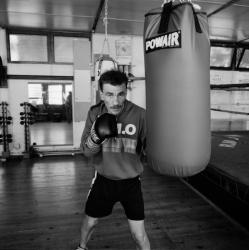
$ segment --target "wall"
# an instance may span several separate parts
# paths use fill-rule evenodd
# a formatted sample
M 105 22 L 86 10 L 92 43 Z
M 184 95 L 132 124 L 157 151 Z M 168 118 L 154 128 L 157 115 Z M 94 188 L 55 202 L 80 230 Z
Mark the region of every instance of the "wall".
M 9 143 L 11 154 L 14 155 L 22 155 L 25 148 L 24 131 L 24 126 L 20 124 L 20 112 L 24 110 L 22 108 L 20 105 L 21 102 L 28 102 L 28 84 L 30 81 L 34 82 L 38 80 L 33 80 L 23 79 L 19 80 L 9 79 L 8 82 L 8 88 L 0 88 L 0 95 L 1 101 L 5 101 L 9 103 L 8 107 L 10 114 L 13 118 L 13 123 L 9 127 L 9 131 L 13 136 L 13 143 Z M 73 65 L 43 64 L 23 64 L 7 63 L 7 54 L 6 37 L 6 33 L 4 29 L 0 29 L 0 54 L 3 60 L 3 64 L 7 66 L 8 72 L 7 70 L 8 75 L 27 75 L 58 76 L 74 76 L 74 69 Z M 2 146 L 0 144 L 0 154 L 2 150 Z M 57 149 L 53 148 L 55 150 Z
M 236 91 L 226 90 L 221 90 L 212 90 L 211 93 L 211 107 L 216 108 L 229 110 L 236 111 L 249 112 L 249 91 L 245 91 L 243 90 L 241 91 L 237 89 Z M 249 72 L 227 71 L 219 71 L 211 70 L 210 73 L 210 83 L 215 85 L 222 84 L 232 84 L 249 83 Z
M 222 89 L 218 90 L 211 90 L 211 108 L 221 110 L 219 111 L 211 110 L 211 130 L 248 130 L 249 128 L 249 120 L 248 115 L 242 113 L 249 113 L 249 91 L 244 89 L 240 91 L 238 88 L 235 90 Z M 249 72 L 229 71 L 220 71 L 210 70 L 210 82 L 215 85 L 222 84 L 232 84 L 249 83 Z M 234 113 L 238 111 L 240 113 Z
M 0 28 L 0 55 L 2 59 L 3 65 L 6 65 L 7 63 L 7 51 L 6 47 L 7 49 L 6 42 L 6 33 L 4 29 Z
M 85 122 L 87 117 L 88 111 L 91 105 L 91 76 L 90 65 L 91 57 L 90 44 L 89 40 L 83 41 L 76 40 L 74 43 L 74 86 L 73 91 L 74 89 L 73 108 L 74 114 L 73 129 L 74 147 L 79 148 L 80 146 L 82 133 L 85 126 Z
M 12 80 L 8 82 L 8 97 L 9 109 L 10 113 L 13 118 L 13 122 L 10 127 L 12 127 L 12 131 L 8 131 L 13 134 L 13 143 L 9 144 L 10 150 L 12 155 L 18 155 L 25 151 L 24 126 L 20 124 L 20 112 L 23 112 L 23 108 L 19 104 L 28 100 L 28 88 L 27 81 L 25 80 Z
M 210 70 L 210 84 L 214 84 L 212 85 L 219 84 L 232 84 L 245 83 L 249 83 L 249 72 L 230 71 L 214 70 Z
M 10 146 L 11 154 L 16 155 L 22 154 L 25 146 L 24 131 L 24 126 L 20 124 L 20 112 L 24 111 L 20 104 L 20 103 L 28 101 L 28 82 L 47 82 L 47 80 L 32 80 L 24 79 L 20 80 L 12 79 L 8 79 L 8 97 L 9 109 L 10 113 L 13 118 L 13 124 L 10 125 L 13 127 L 13 142 Z M 73 67 L 70 65 L 64 65 L 61 67 L 58 65 L 31 64 L 8 64 L 8 74 L 13 75 L 17 74 L 20 75 L 48 75 L 72 76 L 73 72 Z M 49 80 L 49 82 L 54 82 L 53 80 Z M 61 79 L 60 82 L 64 82 Z M 70 82 L 69 80 L 65 82 Z
M 93 34 L 92 41 L 92 61 L 94 64 L 94 55 L 104 54 L 108 54 L 120 64 L 131 64 L 132 70 L 131 69 L 132 74 L 136 77 L 145 77 L 144 69 L 144 65 L 143 42 L 143 37 L 139 36 L 128 36 L 112 35 L 108 35 L 108 39 L 110 47 L 109 54 L 106 44 L 103 51 L 103 45 L 105 36 L 102 34 Z M 135 81 L 131 83 L 130 89 L 128 92 L 127 99 L 131 100 L 138 105 L 145 108 L 146 107 L 145 92 L 145 80 L 138 80 L 140 81 Z M 122 41 L 127 41 L 127 43 L 131 45 L 131 49 L 130 56 L 118 56 L 117 45 L 118 43 L 122 43 Z M 97 82 L 93 82 L 93 95 L 97 88 Z M 96 75 L 96 69 L 93 64 L 92 71 L 92 75 Z
M 6 66 L 7 64 L 7 55 L 6 38 L 6 34 L 4 29 L 0 28 L 0 57 L 1 55 L 3 65 Z M 6 88 L 0 88 L 0 101 L 8 101 L 8 89 Z
M 108 39 L 111 51 L 107 51 L 107 45 L 102 52 L 105 34 L 93 34 L 91 48 L 91 63 L 88 70 L 90 74 L 85 77 L 88 79 L 83 79 L 84 85 L 79 78 L 77 88 L 83 92 L 83 86 L 87 89 L 91 96 L 82 101 L 87 103 L 87 105 L 94 104 L 96 100 L 97 81 L 90 82 L 90 76 L 96 76 L 96 68 L 93 61 L 102 53 L 108 54 L 121 64 L 131 64 L 131 73 L 136 77 L 145 77 L 144 66 L 143 43 L 143 37 L 139 36 L 108 35 Z M 22 110 L 20 106 L 20 103 L 28 100 L 27 92 L 27 85 L 30 80 L 13 80 L 9 79 L 8 84 L 9 88 L 4 88 L 0 89 L 0 95 L 1 101 L 5 101 L 9 102 L 10 115 L 14 117 L 14 121 L 10 128 L 10 132 L 13 132 L 13 142 L 10 146 L 12 154 L 22 154 L 24 147 L 24 136 L 23 127 L 19 122 L 19 114 Z M 3 60 L 3 64 L 8 66 L 8 75 L 39 75 L 62 76 L 76 76 L 77 72 L 73 65 L 69 65 L 29 64 L 21 64 L 7 63 L 6 33 L 4 29 L 0 29 L 0 54 Z M 234 110 L 246 111 L 249 112 L 249 91 L 240 92 L 216 91 L 211 91 L 211 101 L 212 107 Z M 249 72 L 220 71 L 210 70 L 210 84 L 216 84 L 249 83 Z M 145 80 L 131 82 L 128 92 L 128 99 L 142 107 L 146 108 L 145 91 Z M 84 121 L 77 118 L 74 124 L 74 148 L 79 147 L 79 138 L 84 126 Z M 118 55 L 117 44 L 121 44 L 126 42 L 130 47 L 129 55 Z M 226 115 L 219 113 L 212 112 L 212 119 L 218 119 L 225 116 L 226 119 L 231 119 L 231 115 Z M 80 109 L 75 113 L 80 114 Z M 1 153 L 1 145 L 0 150 Z
M 219 84 L 232 84 L 234 82 L 235 78 L 235 76 L 234 71 L 228 71 L 214 70 L 210 70 L 210 84 L 214 85 Z
M 3 65 L 6 66 L 7 64 L 7 56 L 6 37 L 6 33 L 4 29 L 0 28 L 0 57 L 1 55 Z M 8 102 L 8 89 L 6 88 L 0 88 L 0 102 Z M 3 149 L 3 145 L 0 145 L 0 156 Z M 0 132 L 2 135 L 2 131 L 0 128 Z M 0 115 L 1 117 L 1 112 Z
M 13 132 L 13 141 L 10 145 L 11 154 L 16 155 L 21 155 L 25 149 L 24 138 L 24 128 L 20 123 L 20 112 L 22 112 L 21 102 L 28 101 L 28 84 L 30 81 L 34 82 L 37 80 L 32 80 L 24 79 L 20 80 L 8 79 L 8 88 L 4 88 L 0 89 L 0 95 L 1 101 L 5 101 L 9 103 L 9 107 L 10 115 L 15 118 L 9 128 L 11 134 Z M 109 35 L 108 38 L 110 45 L 110 55 L 121 64 L 132 64 L 132 69 L 131 71 L 134 76 L 140 77 L 144 77 L 143 37 L 134 36 L 123 36 Z M 33 75 L 56 76 L 72 76 L 77 77 L 78 72 L 73 65 L 43 64 L 33 64 L 7 63 L 7 57 L 6 34 L 4 29 L 0 29 L 0 53 L 2 57 L 4 65 L 7 65 L 8 71 L 8 75 Z M 78 91 L 86 92 L 91 94 L 90 101 L 86 100 L 86 105 L 94 104 L 96 99 L 97 81 L 90 83 L 90 76 L 95 74 L 95 68 L 93 64 L 90 72 L 90 65 L 88 60 L 90 74 L 77 81 L 77 87 Z M 144 79 L 139 81 L 135 81 L 130 84 L 128 94 L 128 99 L 145 108 L 145 83 Z M 80 109 L 77 105 L 83 100 L 77 100 L 73 103 L 74 109 L 74 117 L 76 114 L 77 121 L 73 123 L 74 141 L 73 148 L 79 148 L 79 134 L 81 134 L 84 126 L 84 121 L 77 118 L 80 113 Z M 93 62 L 94 54 L 101 54 L 103 45 L 104 38 L 104 34 L 93 34 L 91 47 L 92 49 L 91 57 Z M 116 50 L 116 44 L 127 40 L 131 47 L 130 56 L 119 56 Z M 106 46 L 103 52 L 107 54 Z M 87 87 L 91 88 L 86 91 Z M 44 148 L 49 150 L 50 147 Z M 84 86 L 84 90 L 82 90 L 82 86 Z M 79 108 L 78 112 L 75 110 Z

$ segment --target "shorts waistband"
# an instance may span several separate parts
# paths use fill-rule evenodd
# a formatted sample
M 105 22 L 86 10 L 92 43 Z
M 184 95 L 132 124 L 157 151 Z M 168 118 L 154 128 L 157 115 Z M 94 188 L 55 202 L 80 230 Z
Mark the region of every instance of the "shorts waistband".
M 116 179 L 111 179 L 102 175 L 98 173 L 97 174 L 97 178 L 105 180 L 112 182 L 127 182 L 135 180 L 139 180 L 140 179 L 140 175 L 139 175 L 135 177 L 123 179 L 119 179 L 115 180 Z

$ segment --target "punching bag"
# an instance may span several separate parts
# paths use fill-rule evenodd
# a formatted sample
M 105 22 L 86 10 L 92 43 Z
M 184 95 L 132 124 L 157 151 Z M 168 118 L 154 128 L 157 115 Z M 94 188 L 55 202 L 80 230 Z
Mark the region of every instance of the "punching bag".
M 183 177 L 187 176 L 191 176 L 205 169 L 209 161 L 211 149 L 210 133 L 210 46 L 208 32 L 208 24 L 206 14 L 194 9 L 192 4 L 188 2 L 182 3 L 178 1 L 167 3 L 161 8 L 152 10 L 145 15 L 144 38 L 146 93 L 147 129 L 147 154 L 149 163 L 156 172 L 167 175 Z

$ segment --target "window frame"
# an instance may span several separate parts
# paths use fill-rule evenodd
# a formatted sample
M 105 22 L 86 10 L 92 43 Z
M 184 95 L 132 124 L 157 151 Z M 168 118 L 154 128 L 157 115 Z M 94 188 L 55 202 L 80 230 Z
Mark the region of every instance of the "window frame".
M 56 36 L 77 38 L 85 38 L 90 40 L 91 42 L 91 33 L 89 32 L 66 31 L 51 31 L 45 30 L 25 29 L 6 29 L 6 33 L 7 53 L 7 59 L 8 63 L 25 64 L 51 64 L 64 65 L 64 64 L 68 65 L 72 65 L 74 63 L 64 62 L 55 62 L 54 41 L 54 37 Z M 46 62 L 28 61 L 11 61 L 10 50 L 10 40 L 9 36 L 13 34 L 16 35 L 35 35 L 46 36 L 47 38 L 47 56 L 48 60 Z
M 211 66 L 210 64 L 210 69 L 217 70 L 237 71 L 249 71 L 249 68 L 240 68 L 239 66 L 243 56 L 244 52 L 239 55 L 239 49 L 241 48 L 245 50 L 245 49 L 249 49 L 249 42 L 234 42 L 224 41 L 214 40 L 210 40 L 210 46 L 213 47 L 219 47 L 232 48 L 234 49 L 231 60 L 231 65 L 228 67 L 219 67 Z
M 7 47 L 7 57 L 8 63 L 26 64 L 46 64 L 50 63 L 51 59 L 49 53 L 49 39 L 47 34 L 42 33 L 34 31 L 12 31 L 8 30 L 6 31 Z M 46 36 L 47 38 L 47 61 L 39 61 L 41 62 L 33 61 L 12 61 L 11 59 L 10 42 L 10 35 L 31 35 L 29 36 L 35 35 Z
M 240 59 L 238 61 L 237 67 L 239 71 L 249 71 L 249 66 L 248 68 L 244 67 L 242 67 L 240 66 L 243 58 L 246 50 L 248 50 L 249 52 L 249 48 L 243 48 L 243 50 L 241 54 Z
M 53 64 L 60 64 L 67 65 L 71 65 L 74 63 L 66 62 L 56 62 L 55 53 L 55 49 L 54 51 L 55 45 L 54 43 L 55 37 L 63 37 L 78 38 L 87 38 L 85 37 L 84 37 L 78 34 L 74 34 L 74 35 L 66 33 L 57 32 L 57 33 L 52 34 L 51 39 L 52 42 L 51 42 L 53 53 Z
M 226 67 L 222 66 L 211 66 L 211 63 L 210 65 L 210 69 L 219 70 L 229 70 L 229 71 L 233 70 L 235 65 L 235 61 L 234 57 L 236 56 L 236 47 L 234 43 L 227 43 L 216 41 L 211 40 L 210 50 L 211 52 L 211 47 L 216 47 L 229 48 L 233 49 L 233 51 L 231 57 L 231 61 L 230 66 Z

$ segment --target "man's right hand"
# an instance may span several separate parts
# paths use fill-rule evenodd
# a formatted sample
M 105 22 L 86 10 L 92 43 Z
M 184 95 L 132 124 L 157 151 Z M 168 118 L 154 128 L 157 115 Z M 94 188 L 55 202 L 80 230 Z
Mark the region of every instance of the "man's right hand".
M 117 123 L 116 116 L 112 114 L 106 113 L 105 113 L 97 117 L 97 118 L 93 124 L 91 130 L 91 138 L 95 144 L 100 144 L 107 138 L 113 137 L 117 136 L 118 132 L 117 131 Z

